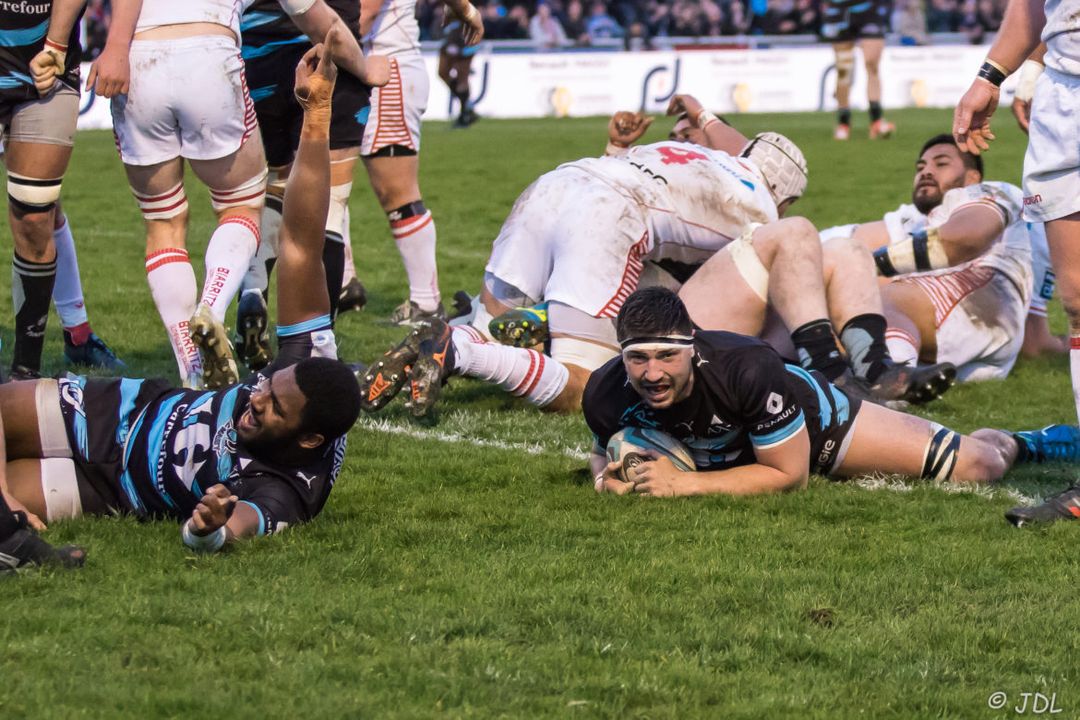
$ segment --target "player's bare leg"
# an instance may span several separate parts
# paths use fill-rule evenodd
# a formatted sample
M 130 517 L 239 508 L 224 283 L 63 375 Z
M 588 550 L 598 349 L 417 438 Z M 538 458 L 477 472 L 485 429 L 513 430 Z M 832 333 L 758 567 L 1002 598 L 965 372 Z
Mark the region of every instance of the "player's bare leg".
M 190 338 L 189 321 L 196 308 L 197 285 L 186 247 L 186 236 L 189 212 L 183 185 L 183 160 L 176 158 L 159 164 L 147 166 L 124 165 L 128 180 L 144 218 L 146 233 L 146 269 L 148 282 L 154 302 L 168 334 L 175 357 L 181 382 L 188 386 L 202 386 L 202 364 L 197 348 Z
M 11 370 L 13 378 L 33 378 L 39 375 L 45 329 L 56 273 L 56 251 L 53 235 L 61 183 L 73 149 L 64 145 L 10 141 L 6 147 L 5 158 L 8 174 L 8 218 L 14 246 L 12 291 L 15 315 L 15 341 Z
M 1070 349 L 1069 353 L 1071 378 L 1077 414 L 1080 418 L 1080 213 L 1075 213 L 1066 217 L 1047 222 L 1045 227 L 1052 263 L 1058 282 L 1058 290 L 1069 324 Z
M 1017 460 L 1021 447 L 1011 433 L 990 429 L 978 430 L 968 436 L 963 436 L 928 420 L 871 404 L 864 403 L 859 411 L 849 448 L 836 474 L 850 476 L 877 472 L 920 477 L 942 481 L 985 483 L 997 481 Z
M 264 201 L 267 182 L 267 172 L 261 136 L 256 133 L 248 137 L 233 155 L 214 160 L 189 160 L 193 172 L 210 188 L 211 202 L 219 222 L 208 243 L 204 262 L 206 273 L 200 299 L 191 317 L 189 330 L 202 355 L 204 384 L 209 388 L 223 387 L 239 380 L 230 340 L 224 326 L 225 313 L 234 296 L 238 293 L 251 260 L 255 256 L 260 240 L 260 217 Z
M 920 359 L 933 361 L 937 353 L 935 313 L 931 299 L 920 286 L 910 283 L 894 283 L 882 287 L 882 295 L 889 326 L 887 337 L 890 354 L 897 363 L 917 363 Z
M 409 284 L 409 298 L 395 312 L 391 320 L 396 324 L 406 325 L 433 317 L 446 318 L 439 289 L 436 259 L 436 225 L 429 210 L 424 206 L 418 181 L 419 155 L 406 155 L 376 156 L 364 157 L 364 163 L 373 189 L 382 209 L 387 215 L 396 244 L 404 265 Z
M 833 43 L 837 76 L 834 96 L 838 106 L 838 122 L 834 132 L 834 140 L 848 140 L 850 136 L 851 115 L 850 106 L 850 92 L 853 80 L 855 61 L 854 49 L 855 45 L 853 41 Z
M 895 126 L 883 117 L 883 111 L 881 106 L 882 88 L 880 73 L 880 63 L 885 43 L 883 38 L 865 38 L 860 41 L 860 48 L 862 52 L 867 75 L 867 93 L 869 105 L 869 113 L 871 124 L 869 134 L 870 139 L 889 138 L 895 130 Z

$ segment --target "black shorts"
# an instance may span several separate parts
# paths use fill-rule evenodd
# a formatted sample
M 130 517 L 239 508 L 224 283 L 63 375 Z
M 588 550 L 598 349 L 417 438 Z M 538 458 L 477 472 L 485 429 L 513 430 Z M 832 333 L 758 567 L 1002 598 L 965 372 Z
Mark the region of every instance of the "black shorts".
M 820 400 L 816 415 L 808 412 L 806 420 L 811 443 L 810 469 L 812 473 L 829 476 L 842 462 L 853 436 L 852 430 L 863 400 L 852 397 L 842 390 L 830 383 L 828 395 L 819 395 Z
M 823 5 L 820 36 L 823 41 L 832 43 L 853 41 L 865 38 L 883 38 L 889 28 L 892 9 L 892 0 L 864 0 L 859 2 L 827 0 Z
M 304 112 L 292 93 L 295 69 L 309 45 L 291 45 L 264 56 L 246 60 L 246 72 L 269 167 L 285 166 L 292 162 L 299 140 Z M 330 135 L 330 149 L 334 150 L 361 146 L 370 105 L 370 88 L 349 73 L 339 71 L 333 97 Z

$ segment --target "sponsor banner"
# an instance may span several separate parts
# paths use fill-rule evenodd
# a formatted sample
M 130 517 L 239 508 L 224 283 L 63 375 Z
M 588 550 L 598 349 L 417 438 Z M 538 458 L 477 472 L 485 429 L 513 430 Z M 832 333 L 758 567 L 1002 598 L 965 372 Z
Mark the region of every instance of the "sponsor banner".
M 522 118 L 607 115 L 622 109 L 661 113 L 675 92 L 694 94 L 711 110 L 721 113 L 835 110 L 835 70 L 833 50 L 827 45 L 794 48 L 615 52 L 495 53 L 484 49 L 474 57 L 470 75 L 475 110 L 483 116 L 497 118 Z M 985 47 L 960 45 L 885 48 L 881 63 L 884 107 L 952 107 L 970 83 L 985 55 Z M 447 89 L 437 75 L 438 57 L 425 55 L 431 89 L 426 120 L 448 120 L 458 112 Z M 109 102 L 84 92 L 78 128 L 111 128 Z M 866 77 L 861 54 L 857 51 L 851 105 L 855 109 L 866 109 Z M 1003 87 L 1002 102 L 1010 102 L 1015 78 L 1008 79 Z M 83 77 L 87 76 L 89 65 L 83 65 Z

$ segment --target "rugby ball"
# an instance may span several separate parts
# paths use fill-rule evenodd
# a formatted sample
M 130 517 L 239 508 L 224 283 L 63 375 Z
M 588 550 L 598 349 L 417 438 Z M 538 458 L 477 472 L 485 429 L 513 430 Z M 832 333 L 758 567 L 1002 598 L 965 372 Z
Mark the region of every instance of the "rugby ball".
M 647 452 L 652 451 L 669 458 L 679 471 L 695 471 L 696 467 L 692 455 L 686 446 L 669 434 L 657 429 L 647 428 L 627 427 L 614 434 L 607 443 L 606 454 L 609 462 L 620 462 L 623 466 L 620 474 L 625 482 L 625 470 L 649 459 Z

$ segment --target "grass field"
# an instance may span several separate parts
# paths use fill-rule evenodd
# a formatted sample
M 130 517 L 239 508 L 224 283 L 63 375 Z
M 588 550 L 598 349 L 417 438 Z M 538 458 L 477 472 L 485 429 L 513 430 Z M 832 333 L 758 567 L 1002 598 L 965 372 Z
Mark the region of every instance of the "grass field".
M 94 518 L 53 524 L 48 540 L 86 544 L 90 561 L 82 572 L 26 574 L 0 584 L 0 718 L 210 718 L 453 717 L 996 718 L 1015 714 L 987 707 L 990 693 L 1002 691 L 1011 709 L 1026 691 L 1056 695 L 1057 718 L 1080 716 L 1077 686 L 1078 527 L 1065 524 L 1017 532 L 1001 516 L 1017 499 L 1058 490 L 1075 474 L 1069 467 L 1039 466 L 1012 473 L 1003 487 L 976 492 L 885 480 L 835 484 L 816 478 L 805 492 L 778 497 L 660 501 L 595 496 L 583 466 L 589 435 L 580 417 L 549 417 L 491 388 L 456 380 L 449 388 L 437 428 L 414 427 L 397 404 L 353 429 L 345 470 L 323 515 L 314 523 L 204 559 L 185 550 L 175 524 Z M 425 130 L 421 187 L 438 223 L 442 290 L 477 290 L 490 243 L 519 191 L 557 163 L 603 151 L 605 119 L 482 122 L 466 132 L 431 123 Z M 142 226 L 109 134 L 81 133 L 63 199 L 75 231 L 93 324 L 138 375 L 176 373 L 144 280 Z M 810 166 L 810 190 L 796 208 L 820 227 L 881 217 L 908 197 L 917 147 L 950 124 L 944 111 L 892 112 L 901 130 L 892 141 L 869 143 L 860 125 L 847 145 L 830 141 L 831 115 L 738 116 L 744 133 L 777 128 L 804 147 Z M 1021 362 L 1008 382 L 958 388 L 928 408 L 930 416 L 963 431 L 985 426 L 1019 429 L 1075 420 L 1065 359 Z M 367 310 L 342 317 L 338 331 L 343 357 L 370 360 L 399 336 L 379 323 L 405 295 L 404 276 L 386 224 L 360 174 L 352 206 L 352 235 L 370 300 Z M 988 162 L 988 178 L 1018 182 L 1024 141 L 1005 116 Z M 212 225 L 206 193 L 191 183 L 193 258 L 200 255 Z M 61 371 L 58 322 L 51 319 L 45 369 Z M 4 362 L 10 363 L 11 304 L 3 300 Z M 668 124 L 660 118 L 648 137 L 661 138 Z

